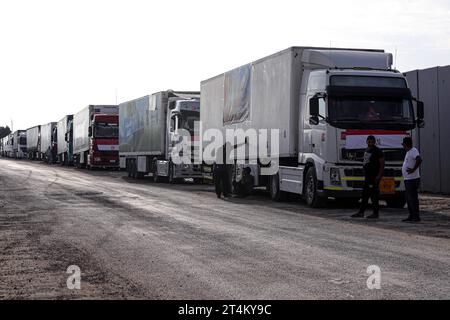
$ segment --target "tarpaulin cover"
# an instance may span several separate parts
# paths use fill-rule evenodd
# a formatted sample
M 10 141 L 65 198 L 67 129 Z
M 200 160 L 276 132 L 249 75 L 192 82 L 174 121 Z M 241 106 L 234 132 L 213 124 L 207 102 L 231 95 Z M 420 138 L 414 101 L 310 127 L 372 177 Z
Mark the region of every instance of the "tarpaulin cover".
M 249 119 L 251 98 L 251 64 L 249 64 L 233 70 L 225 74 L 224 87 L 224 100 L 223 121 L 224 125 L 242 122 Z

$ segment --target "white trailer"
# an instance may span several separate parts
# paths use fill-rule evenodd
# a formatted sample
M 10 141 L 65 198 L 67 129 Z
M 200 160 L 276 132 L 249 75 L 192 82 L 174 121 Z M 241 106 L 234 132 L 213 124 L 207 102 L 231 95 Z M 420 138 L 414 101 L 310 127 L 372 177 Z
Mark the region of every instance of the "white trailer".
M 39 125 L 34 127 L 27 129 L 27 150 L 28 158 L 32 160 L 37 160 L 41 159 L 41 147 L 40 134 L 41 126 Z
M 19 159 L 26 158 L 27 152 L 27 145 L 26 130 L 17 130 L 19 131 L 15 131 L 12 135 L 12 157 Z
M 404 77 L 400 72 L 391 69 L 392 55 L 381 50 L 301 47 L 293 47 L 201 82 L 201 120 L 204 131 L 212 128 L 224 131 L 228 129 L 279 130 L 279 153 L 271 156 L 278 158 L 279 169 L 276 174 L 269 176 L 261 175 L 261 160 L 258 156 L 258 147 L 252 148 L 250 139 L 245 140 L 245 156 L 235 160 L 255 161 L 259 164 L 250 165 L 257 186 L 266 186 L 274 200 L 281 200 L 288 192 L 302 195 L 310 206 L 321 206 L 328 197 L 339 198 L 359 199 L 364 178 L 361 159 L 365 149 L 365 139 L 368 134 L 375 135 L 386 156 L 385 178 L 381 197 L 393 206 L 403 206 L 405 202 L 401 168 L 403 157 L 401 138 L 411 134 L 411 130 L 422 124 L 423 104 L 418 103 L 418 118 L 414 118 L 411 92 Z M 359 119 L 359 114 L 373 108 L 381 119 L 372 121 Z M 234 165 L 234 178 L 239 180 L 241 165 Z M 269 141 L 269 154 L 272 146 Z
M 2 156 L 7 157 L 13 157 L 13 135 L 12 133 L 2 139 Z
M 167 90 L 123 103 L 119 105 L 119 152 L 121 168 L 127 170 L 129 177 L 140 178 L 147 174 L 152 173 L 155 182 L 162 178 L 172 183 L 188 178 L 198 180 L 202 179 L 201 165 L 192 163 L 178 164 L 173 163 L 171 155 L 179 128 L 187 129 L 193 137 L 194 133 L 194 122 L 199 120 L 200 92 L 182 92 Z
M 51 122 L 41 126 L 41 132 L 40 136 L 41 144 L 41 157 L 44 161 L 48 163 L 52 163 L 56 161 L 57 136 L 56 134 L 57 122 Z
M 68 115 L 63 118 L 57 123 L 57 142 L 58 140 L 57 149 L 57 153 L 58 163 L 65 165 L 69 165 L 73 164 L 73 115 Z

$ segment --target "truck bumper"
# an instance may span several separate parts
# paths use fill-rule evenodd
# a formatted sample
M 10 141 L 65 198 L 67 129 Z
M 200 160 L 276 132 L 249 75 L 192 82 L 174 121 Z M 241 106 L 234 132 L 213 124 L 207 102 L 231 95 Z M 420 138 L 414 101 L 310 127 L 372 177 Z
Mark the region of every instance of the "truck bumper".
M 323 174 L 323 181 L 319 187 L 320 192 L 324 197 L 343 198 L 356 198 L 361 197 L 364 184 L 364 170 L 359 166 L 338 166 L 330 165 L 325 167 Z M 395 192 L 391 193 L 386 193 L 380 192 L 380 199 L 385 199 L 396 198 L 404 195 L 405 191 L 401 168 L 397 167 L 392 167 L 386 166 L 383 178 L 394 179 Z
M 202 178 L 202 170 L 201 165 L 194 165 L 188 164 L 190 165 L 182 165 L 184 164 L 175 166 L 175 170 L 174 175 L 175 178 Z
M 322 197 L 333 198 L 354 199 L 361 198 L 362 194 L 362 190 L 331 190 L 328 189 L 324 190 L 320 190 L 318 194 Z M 403 191 L 397 191 L 393 194 L 380 194 L 379 199 L 382 200 L 394 199 L 399 197 L 403 197 L 406 193 Z

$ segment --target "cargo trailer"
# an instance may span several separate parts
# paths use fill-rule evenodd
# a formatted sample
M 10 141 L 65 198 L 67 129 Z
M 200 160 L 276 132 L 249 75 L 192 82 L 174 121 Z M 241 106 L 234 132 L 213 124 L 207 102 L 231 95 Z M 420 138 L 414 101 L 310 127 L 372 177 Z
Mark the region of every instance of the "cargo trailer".
M 67 115 L 57 123 L 57 142 L 58 140 L 57 149 L 57 161 L 62 165 L 73 165 L 73 115 Z
M 52 122 L 41 126 L 41 156 L 42 160 L 50 164 L 56 162 L 57 141 L 57 122 Z
M 27 151 L 28 159 L 33 160 L 40 160 L 41 158 L 41 147 L 40 134 L 41 126 L 39 125 L 28 129 L 27 130 L 26 134 L 27 138 Z

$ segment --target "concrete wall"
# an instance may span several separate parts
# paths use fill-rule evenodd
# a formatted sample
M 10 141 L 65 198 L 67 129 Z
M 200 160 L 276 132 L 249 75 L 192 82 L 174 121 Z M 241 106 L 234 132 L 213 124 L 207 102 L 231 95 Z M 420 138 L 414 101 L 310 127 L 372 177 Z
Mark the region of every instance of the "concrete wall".
M 450 66 L 444 67 L 436 67 L 423 70 L 416 70 L 405 73 L 414 96 L 423 101 L 425 105 L 425 128 L 419 129 L 417 134 L 414 137 L 415 143 L 419 148 L 424 161 L 421 169 L 422 183 L 422 190 L 428 192 L 450 194 L 450 89 Z

